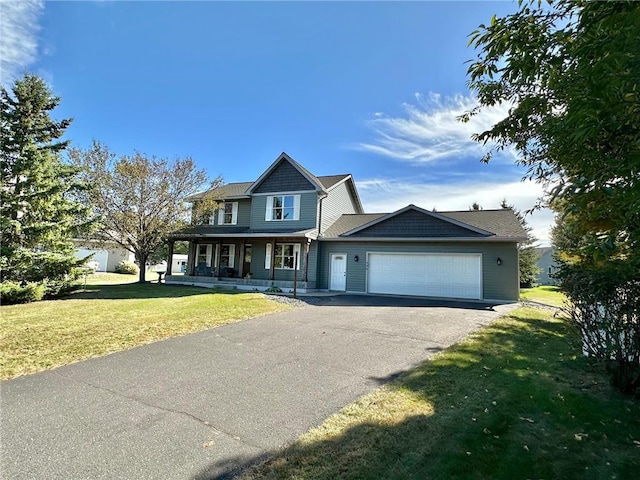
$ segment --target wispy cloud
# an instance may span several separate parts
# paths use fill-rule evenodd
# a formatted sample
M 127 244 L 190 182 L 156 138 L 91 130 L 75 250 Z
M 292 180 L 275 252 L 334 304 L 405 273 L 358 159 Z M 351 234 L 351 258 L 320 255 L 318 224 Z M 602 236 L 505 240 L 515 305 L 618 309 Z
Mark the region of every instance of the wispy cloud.
M 542 185 L 529 181 L 493 181 L 485 180 L 450 183 L 434 183 L 411 180 L 370 179 L 356 182 L 366 212 L 391 212 L 411 204 L 430 210 L 434 208 L 440 211 L 455 210 L 467 210 L 475 201 L 485 209 L 498 209 L 503 198 L 523 212 L 532 208 L 536 202 L 544 193 Z M 528 223 L 533 229 L 533 233 L 543 246 L 550 244 L 550 230 L 553 223 L 554 213 L 548 209 L 541 209 L 526 217 Z
M 406 103 L 402 105 L 403 115 L 389 117 L 378 111 L 368 123 L 374 133 L 374 138 L 369 141 L 356 144 L 352 148 L 381 155 L 414 164 L 422 164 L 450 158 L 463 158 L 476 157 L 480 159 L 487 148 L 471 140 L 471 135 L 486 130 L 507 116 L 509 106 L 503 104 L 492 108 L 484 108 L 467 123 L 459 122 L 457 117 L 477 106 L 477 101 L 471 96 L 457 95 L 443 98 L 440 94 L 431 93 L 426 96 L 416 92 L 414 103 Z M 505 151 L 502 156 L 511 162 L 516 158 L 513 151 Z
M 39 22 L 44 6 L 44 0 L 0 0 L 0 84 L 7 85 L 25 70 L 31 64 L 35 61 L 37 55 L 38 41 L 37 35 L 40 28 Z

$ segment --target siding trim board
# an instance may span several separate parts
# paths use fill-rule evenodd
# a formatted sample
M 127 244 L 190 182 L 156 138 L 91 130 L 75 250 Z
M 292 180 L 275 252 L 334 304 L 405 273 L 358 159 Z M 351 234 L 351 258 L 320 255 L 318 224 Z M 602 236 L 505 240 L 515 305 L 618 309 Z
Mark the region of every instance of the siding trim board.
M 268 192 L 254 193 L 252 197 L 267 196 L 290 195 L 302 194 L 311 192 L 309 191 L 311 190 L 298 190 L 294 191 L 288 191 Z

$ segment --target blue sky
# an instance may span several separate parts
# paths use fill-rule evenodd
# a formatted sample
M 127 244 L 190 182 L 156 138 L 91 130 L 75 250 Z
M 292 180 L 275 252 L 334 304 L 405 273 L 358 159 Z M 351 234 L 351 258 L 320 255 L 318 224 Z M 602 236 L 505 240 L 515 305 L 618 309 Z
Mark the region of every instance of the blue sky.
M 485 208 L 497 208 L 502 197 L 521 209 L 528 209 L 543 192 L 539 184 L 519 182 L 524 170 L 514 165 L 514 152 L 506 152 L 487 166 L 479 162 L 484 149 L 469 139 L 472 133 L 488 127 L 504 115 L 505 107 L 485 112 L 470 124 L 457 123 L 456 116 L 476 104 L 466 86 L 466 62 L 476 55 L 467 45 L 467 35 L 494 14 L 503 15 L 518 9 L 514 2 L 121 2 L 117 1 L 55 2 L 0 0 L 1 28 L 0 42 L 2 83 L 7 85 L 25 70 L 42 76 L 63 100 L 55 115 L 75 118 L 66 135 L 74 146 L 87 147 L 95 137 L 119 154 L 129 154 L 136 150 L 160 157 L 191 157 L 213 177 L 221 174 L 226 182 L 255 180 L 283 150 L 317 175 L 353 173 L 367 212 L 392 211 L 412 203 L 427 209 L 450 210 L 467 209 L 475 200 Z M 545 210 L 527 218 L 542 244 L 547 244 L 552 214 Z

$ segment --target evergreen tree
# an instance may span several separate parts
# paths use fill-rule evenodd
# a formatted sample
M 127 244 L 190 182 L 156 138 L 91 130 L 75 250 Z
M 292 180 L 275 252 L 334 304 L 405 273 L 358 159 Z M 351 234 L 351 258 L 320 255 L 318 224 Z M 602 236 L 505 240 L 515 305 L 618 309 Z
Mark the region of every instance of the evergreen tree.
M 536 244 L 538 240 L 532 233 L 532 228 L 528 224 L 523 213 L 513 206 L 508 204 L 506 199 L 503 199 L 500 204 L 501 208 L 513 210 L 523 228 L 527 235 L 527 240 L 518 245 L 519 257 L 519 265 L 520 285 L 523 287 L 530 287 L 534 285 L 538 275 L 541 271 L 537 264 L 539 256 L 536 250 Z
M 78 181 L 78 169 L 62 162 L 61 153 L 70 143 L 61 139 L 72 119 L 54 120 L 50 115 L 60 102 L 60 98 L 54 96 L 43 80 L 36 76 L 28 74 L 15 82 L 11 92 L 2 87 L 0 91 L 1 112 L 0 131 L 0 174 L 1 178 L 0 199 L 0 218 L 2 234 L 2 244 L 0 248 L 0 279 L 4 282 L 40 282 L 45 284 L 44 295 L 54 295 L 68 288 L 75 272 L 74 268 L 78 263 L 72 255 L 73 247 L 71 239 L 80 230 L 88 227 L 88 209 L 73 199 L 82 186 Z

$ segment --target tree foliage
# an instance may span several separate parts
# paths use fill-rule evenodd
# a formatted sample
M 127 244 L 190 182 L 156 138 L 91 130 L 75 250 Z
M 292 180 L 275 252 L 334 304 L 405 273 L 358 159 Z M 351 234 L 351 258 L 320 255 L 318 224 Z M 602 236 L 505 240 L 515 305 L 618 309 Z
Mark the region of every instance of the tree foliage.
M 541 270 L 538 266 L 539 253 L 535 250 L 538 240 L 532 233 L 532 227 L 527 222 L 524 214 L 512 205 L 508 204 L 507 199 L 501 201 L 500 207 L 504 209 L 511 209 L 518 219 L 527 236 L 527 240 L 518 244 L 519 264 L 519 271 L 520 285 L 523 287 L 531 287 L 535 285 L 538 276 Z
M 527 168 L 526 177 L 543 183 L 549 191 L 549 198 L 543 199 L 558 211 L 562 223 L 557 232 L 564 260 L 558 275 L 573 304 L 572 317 L 581 325 L 603 325 L 589 315 L 612 319 L 612 315 L 624 315 L 619 320 L 629 335 L 634 335 L 632 326 L 638 323 L 638 296 L 633 294 L 640 266 L 640 3 L 628 1 L 610 2 L 593 2 L 582 0 L 559 0 L 548 5 L 533 1 L 521 2 L 518 13 L 499 18 L 495 17 L 470 35 L 470 44 L 478 49 L 478 56 L 468 68 L 469 85 L 477 94 L 480 106 L 461 117 L 466 120 L 483 108 L 505 103 L 510 106 L 508 116 L 474 138 L 490 146 L 485 162 L 497 151 L 514 145 L 519 155 L 519 163 Z M 613 354 L 603 359 L 621 371 L 627 369 L 630 356 Z M 630 308 L 613 308 L 606 295 L 614 291 L 614 297 L 637 302 Z M 588 302 L 598 308 L 584 309 Z M 585 282 L 591 289 L 577 288 Z
M 478 58 L 468 67 L 469 85 L 477 94 L 481 108 L 504 103 L 511 105 L 508 117 L 475 136 L 477 141 L 494 144 L 483 160 L 488 161 L 495 152 L 514 145 L 519 153 L 519 163 L 528 168 L 527 176 L 553 187 L 552 198 L 564 200 L 567 209 L 580 214 L 582 233 L 591 237 L 583 255 L 601 258 L 620 257 L 639 250 L 640 230 L 640 39 L 640 4 L 635 2 L 590 2 L 578 0 L 564 0 L 543 7 L 535 2 L 525 2 L 516 14 L 494 19 L 471 34 L 470 43 L 480 50 Z M 464 120 L 477 113 L 476 109 L 463 116 Z
M 87 150 L 71 149 L 70 156 L 74 163 L 83 168 L 85 179 L 91 186 L 86 195 L 86 200 L 100 217 L 101 227 L 98 233 L 101 239 L 115 242 L 134 254 L 140 268 L 139 275 L 140 283 L 145 281 L 145 266 L 151 254 L 166 242 L 166 235 L 189 221 L 190 210 L 185 203 L 185 198 L 203 189 L 208 183 L 205 171 L 198 169 L 191 158 L 171 160 L 148 157 L 137 152 L 130 156 L 116 156 L 103 144 L 96 141 Z M 213 185 L 219 184 L 221 180 L 215 179 Z
M 67 148 L 69 141 L 60 140 L 72 120 L 68 119 L 58 121 L 51 119 L 51 113 L 59 104 L 60 98 L 54 96 L 43 80 L 34 75 L 26 75 L 15 83 L 10 93 L 3 86 L 0 90 L 1 111 L 0 136 L 0 172 L 2 185 L 0 189 L 0 220 L 2 232 L 2 244 L 0 250 L 0 276 L 3 281 L 28 282 L 47 282 L 44 294 L 48 297 L 69 289 L 70 283 L 78 273 L 76 269 L 78 262 L 72 254 L 74 248 L 71 238 L 90 228 L 89 209 L 74 199 L 75 195 L 82 191 L 84 187 L 80 180 L 78 169 L 63 162 L 60 154 Z

